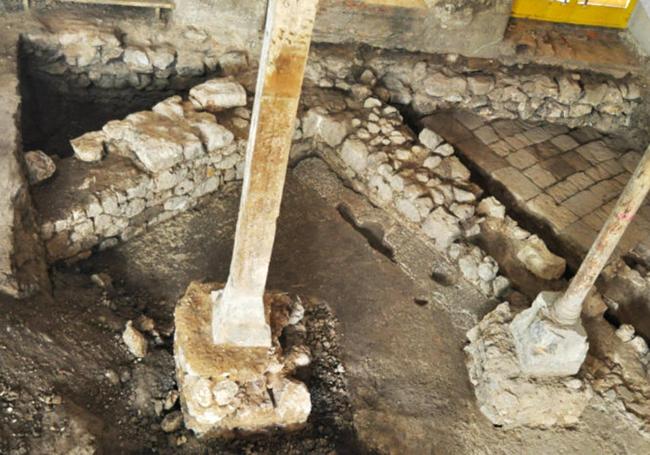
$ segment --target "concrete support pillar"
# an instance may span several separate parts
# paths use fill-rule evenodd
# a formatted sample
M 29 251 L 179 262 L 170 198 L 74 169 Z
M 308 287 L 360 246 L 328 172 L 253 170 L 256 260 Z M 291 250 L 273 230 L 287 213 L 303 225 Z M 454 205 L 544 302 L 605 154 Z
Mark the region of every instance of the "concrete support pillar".
M 212 295 L 214 303 L 212 326 L 214 343 L 225 345 L 271 347 L 271 334 L 264 312 L 263 297 L 275 235 L 287 165 L 306 62 L 308 55 L 318 0 L 268 0 L 267 17 L 246 159 L 244 180 L 230 273 L 225 289 Z

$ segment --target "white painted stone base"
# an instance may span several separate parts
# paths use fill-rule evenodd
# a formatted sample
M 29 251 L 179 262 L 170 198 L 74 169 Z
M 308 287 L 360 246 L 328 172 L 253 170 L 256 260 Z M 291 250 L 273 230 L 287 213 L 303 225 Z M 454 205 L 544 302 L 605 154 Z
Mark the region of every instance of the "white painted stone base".
M 530 377 L 522 371 L 516 354 L 513 338 L 509 327 L 513 317 L 508 303 L 502 303 L 467 334 L 470 343 L 465 349 L 470 380 L 473 385 L 480 410 L 493 424 L 511 428 L 523 426 L 533 427 L 574 426 L 593 395 L 591 386 L 575 376 L 540 378 Z
M 548 318 L 553 304 L 563 293 L 546 291 L 540 293 L 530 307 L 516 316 L 509 327 L 513 337 L 519 362 L 523 372 L 531 376 L 544 377 L 554 376 L 559 377 L 573 375 L 577 373 L 584 362 L 589 348 L 586 333 L 580 320 L 570 326 L 563 326 Z
M 271 327 L 273 344 L 272 348 L 230 347 L 218 346 L 213 343 L 211 326 L 212 302 L 210 294 L 222 286 L 192 282 L 177 306 L 175 313 L 176 329 L 174 347 L 177 378 L 185 425 L 199 436 L 226 436 L 235 433 L 255 433 L 277 428 L 293 429 L 301 427 L 306 422 L 311 410 L 310 394 L 305 385 L 291 378 L 295 368 L 308 365 L 310 359 L 308 349 L 302 345 L 281 347 L 278 340 L 283 328 L 291 323 L 296 324 L 300 322 L 296 315 L 302 315 L 302 307 L 285 294 L 267 294 L 264 300 L 267 317 Z

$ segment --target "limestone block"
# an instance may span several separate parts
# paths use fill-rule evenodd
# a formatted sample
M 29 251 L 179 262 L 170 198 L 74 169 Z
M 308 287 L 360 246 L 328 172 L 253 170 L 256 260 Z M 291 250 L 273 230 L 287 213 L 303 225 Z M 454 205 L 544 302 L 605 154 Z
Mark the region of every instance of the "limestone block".
M 50 157 L 40 150 L 25 152 L 25 160 L 29 182 L 31 184 L 37 184 L 51 177 L 56 172 L 56 166 L 54 162 Z
M 198 85 L 192 88 L 189 93 L 190 99 L 198 108 L 214 113 L 222 111 L 229 108 L 246 106 L 246 92 L 243 86 L 237 82 L 229 78 L 217 78 Z
M 344 121 L 338 121 L 329 115 L 325 109 L 317 107 L 309 110 L 304 117 L 302 121 L 302 125 L 303 137 L 308 138 L 315 137 L 324 142 L 331 147 L 336 147 L 344 140 L 348 133 L 348 124 Z
M 566 261 L 562 258 L 549 251 L 545 243 L 538 236 L 534 235 L 528 238 L 521 249 L 517 252 L 517 259 L 522 262 L 529 271 L 538 277 L 545 280 L 552 280 L 561 278 L 565 271 L 566 267 Z
M 291 378 L 293 361 L 288 360 L 298 347 L 280 346 L 279 336 L 289 323 L 296 303 L 285 294 L 267 294 L 264 299 L 267 321 L 271 324 L 273 344 L 272 349 L 219 346 L 212 343 L 211 327 L 212 301 L 210 294 L 222 286 L 211 284 L 202 284 L 194 282 L 189 287 L 177 306 L 175 313 L 175 324 L 176 328 L 174 346 L 177 380 L 179 386 L 181 403 L 186 427 L 203 437 L 221 436 L 231 434 L 235 431 L 246 433 L 262 432 L 273 428 L 298 429 L 305 423 L 311 411 L 311 398 L 305 385 Z
M 142 358 L 146 356 L 148 347 L 147 345 L 147 341 L 143 334 L 133 327 L 132 321 L 128 321 L 126 325 L 125 329 L 122 335 L 122 339 L 129 350 L 135 357 Z
M 145 49 L 133 46 L 129 46 L 124 50 L 123 59 L 124 61 L 131 70 L 140 73 L 149 73 L 153 72 L 153 65 Z
M 173 96 L 160 102 L 153 106 L 152 111 L 172 119 L 184 118 L 183 99 L 179 96 Z
M 443 141 L 442 137 L 428 128 L 424 128 L 420 133 L 418 137 L 419 141 L 427 148 L 433 152 Z
M 106 138 L 105 134 L 101 131 L 97 131 L 95 132 L 90 132 L 70 141 L 72 147 L 76 158 L 82 161 L 91 162 L 101 160 L 104 154 L 104 142 Z
M 503 220 L 506 214 L 506 209 L 504 205 L 494 197 L 489 197 L 482 200 L 478 205 L 477 209 L 477 213 L 484 216 L 491 217 Z
M 343 144 L 341 151 L 341 159 L 353 170 L 357 173 L 362 173 L 367 168 L 368 162 L 368 148 L 364 142 L 356 139 L 347 139 Z
M 202 141 L 208 153 L 212 153 L 233 143 L 234 139 L 234 134 L 222 125 L 218 124 L 213 115 L 206 112 L 201 113 L 194 113 L 188 116 L 187 121 L 195 130 Z
M 521 370 L 526 374 L 537 377 L 558 377 L 576 375 L 585 360 L 589 346 L 587 340 L 586 333 L 580 321 L 572 326 L 561 326 L 548 317 L 553 304 L 563 293 L 545 291 L 539 294 L 530 308 L 517 315 L 509 326 L 512 334 Z
M 439 207 L 430 214 L 424 221 L 422 228 L 423 232 L 429 237 L 433 239 L 439 249 L 444 251 L 456 240 L 460 238 L 462 233 L 458 219 L 454 216 L 450 214 L 443 208 Z
M 507 428 L 524 426 L 533 427 L 549 427 L 553 426 L 568 427 L 575 426 L 593 394 L 590 385 L 579 379 L 571 377 L 549 378 L 532 378 L 520 369 L 513 339 L 509 329 L 513 316 L 508 302 L 501 304 L 484 318 L 479 324 L 468 332 L 469 345 L 465 347 L 466 359 L 470 381 L 473 384 L 480 411 L 495 425 L 502 425 Z

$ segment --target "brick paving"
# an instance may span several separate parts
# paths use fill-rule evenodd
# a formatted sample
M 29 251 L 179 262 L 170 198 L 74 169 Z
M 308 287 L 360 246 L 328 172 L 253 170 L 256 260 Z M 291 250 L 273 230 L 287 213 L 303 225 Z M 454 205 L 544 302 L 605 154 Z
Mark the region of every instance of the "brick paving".
M 529 123 L 518 120 L 487 121 L 473 114 L 465 112 L 437 113 L 422 120 L 423 125 L 435 131 L 455 146 L 462 159 L 487 182 L 492 183 L 497 195 L 508 200 L 517 211 L 535 222 L 553 235 L 561 251 L 574 266 L 586 252 L 606 219 L 641 157 L 640 151 L 632 148 L 623 137 L 608 136 L 588 127 L 572 129 L 560 125 Z M 618 254 L 624 254 L 639 244 L 650 247 L 650 201 L 646 201 L 619 246 Z

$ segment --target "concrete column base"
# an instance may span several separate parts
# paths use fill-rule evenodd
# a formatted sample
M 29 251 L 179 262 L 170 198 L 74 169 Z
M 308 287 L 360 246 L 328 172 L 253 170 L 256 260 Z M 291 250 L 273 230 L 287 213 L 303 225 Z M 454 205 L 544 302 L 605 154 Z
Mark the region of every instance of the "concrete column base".
M 304 310 L 299 303 L 282 293 L 266 293 L 264 300 L 266 314 L 272 333 L 272 345 L 271 349 L 250 347 L 228 347 L 215 345 L 212 340 L 212 300 L 210 294 L 223 286 L 192 282 L 176 307 L 175 316 L 176 328 L 174 346 L 177 379 L 185 425 L 201 437 L 228 436 L 236 433 L 257 433 L 275 428 L 294 429 L 299 428 L 306 422 L 311 410 L 310 394 L 304 384 L 291 378 L 297 367 L 309 365 L 310 354 L 305 345 L 280 346 L 279 339 L 284 328 L 291 324 L 298 324 Z
M 475 327 L 466 334 L 470 343 L 465 349 L 470 380 L 473 385 L 480 410 L 493 424 L 509 428 L 526 426 L 531 427 L 568 427 L 575 426 L 593 394 L 590 384 L 574 376 L 537 378 L 529 376 L 520 366 L 510 328 L 514 316 L 508 303 L 503 303 L 490 313 Z
M 523 372 L 529 375 L 540 377 L 555 376 L 559 377 L 573 375 L 577 373 L 585 360 L 588 350 L 587 336 L 580 320 L 570 326 L 561 326 L 549 317 L 553 303 L 563 295 L 559 292 L 544 292 L 539 294 L 530 308 L 516 316 L 510 326 L 516 348 L 517 355 Z

